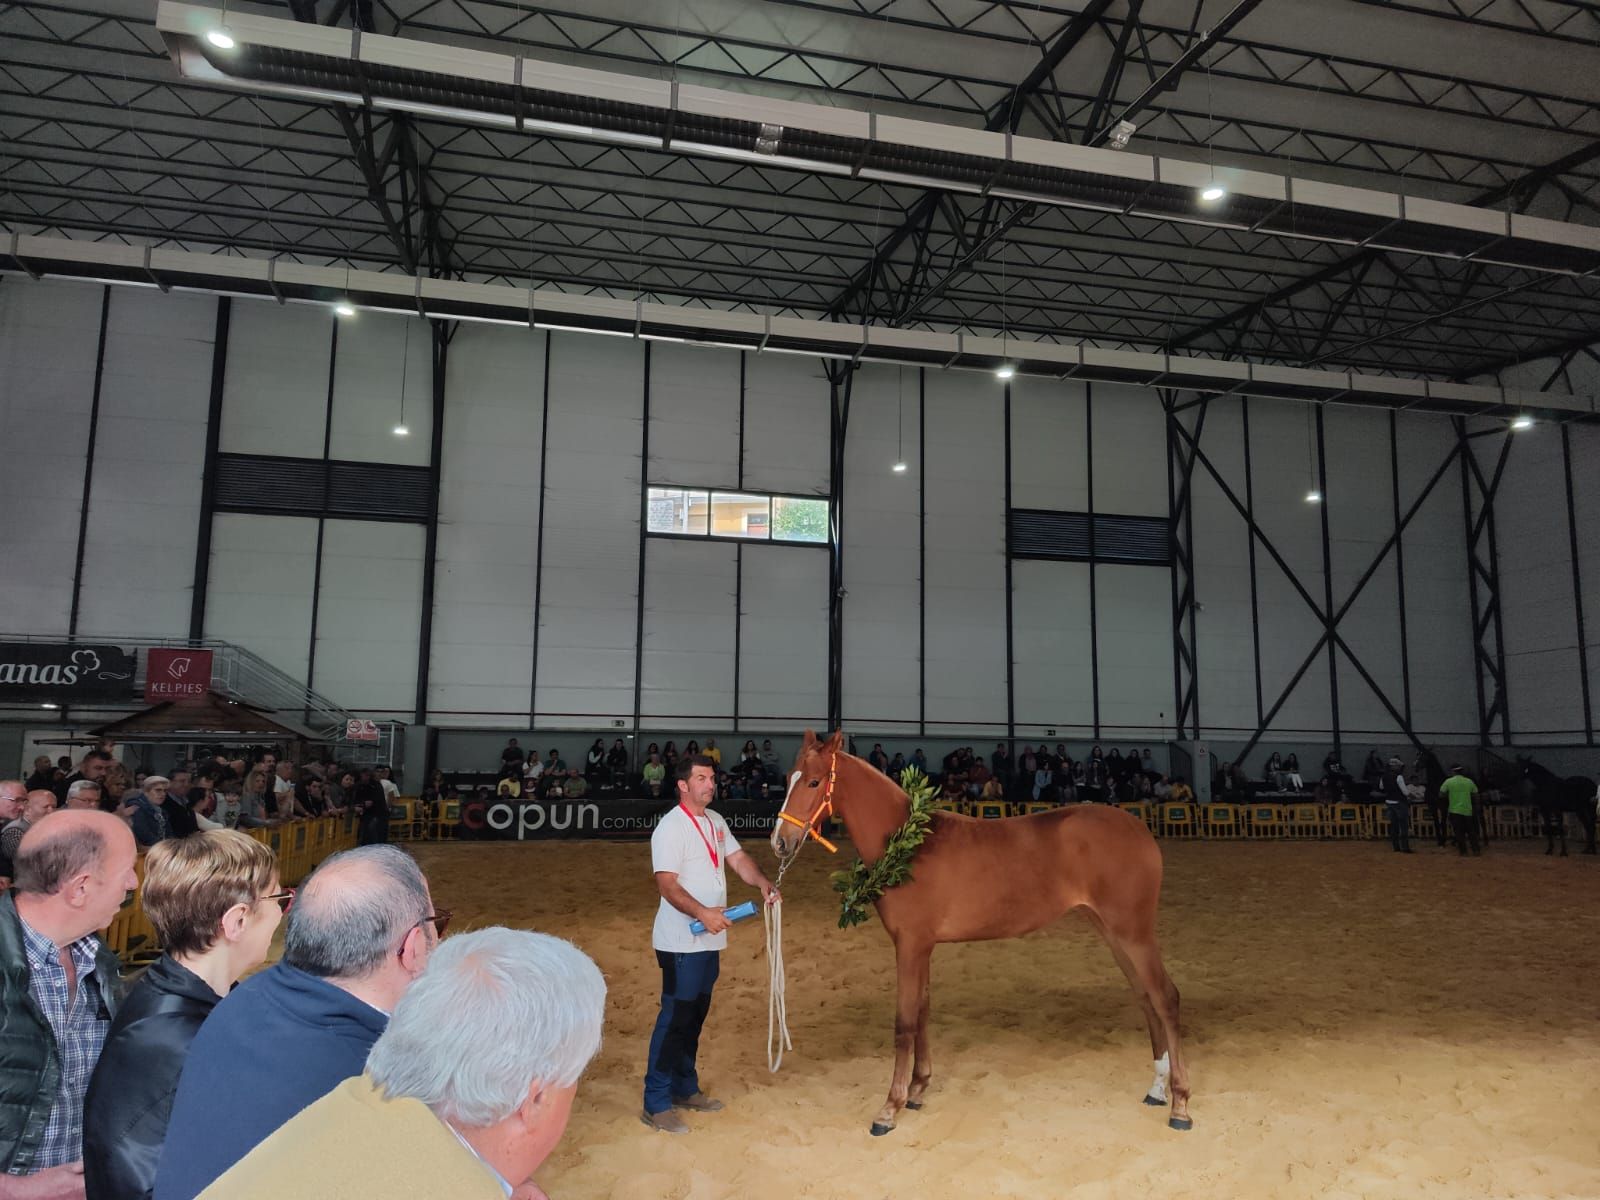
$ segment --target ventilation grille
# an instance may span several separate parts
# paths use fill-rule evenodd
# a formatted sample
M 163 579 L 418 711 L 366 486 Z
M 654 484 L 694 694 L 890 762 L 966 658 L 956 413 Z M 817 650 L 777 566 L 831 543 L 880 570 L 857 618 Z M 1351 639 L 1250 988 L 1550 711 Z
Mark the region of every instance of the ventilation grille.
M 1171 563 L 1169 524 L 1165 518 L 1146 517 L 1030 509 L 1013 509 L 1010 513 L 1010 545 L 1012 558 L 1048 559 L 1167 566 Z
M 425 523 L 428 518 L 432 489 L 428 468 L 389 464 L 223 453 L 217 459 L 214 504 L 221 511 L 365 519 Z

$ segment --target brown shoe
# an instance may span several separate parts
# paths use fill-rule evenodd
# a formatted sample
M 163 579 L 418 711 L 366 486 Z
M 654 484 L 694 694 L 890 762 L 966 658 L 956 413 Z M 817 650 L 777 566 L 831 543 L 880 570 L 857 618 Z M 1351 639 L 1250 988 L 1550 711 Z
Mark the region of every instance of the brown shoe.
M 686 1134 L 690 1131 L 688 1125 L 677 1112 L 670 1108 L 661 1112 L 653 1114 L 641 1111 L 641 1121 L 652 1129 L 671 1134 Z
M 672 1102 L 675 1108 L 681 1108 L 699 1112 L 715 1112 L 720 1111 L 725 1107 L 721 1101 L 708 1097 L 702 1092 L 697 1092 L 691 1095 L 682 1097 L 676 1096 L 672 1097 Z

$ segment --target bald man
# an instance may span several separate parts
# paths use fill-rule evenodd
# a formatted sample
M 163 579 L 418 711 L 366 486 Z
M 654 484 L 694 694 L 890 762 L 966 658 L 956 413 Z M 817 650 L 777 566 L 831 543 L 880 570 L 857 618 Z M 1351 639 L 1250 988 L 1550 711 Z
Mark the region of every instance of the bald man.
M 135 842 L 128 827 L 112 814 L 75 810 L 44 814 L 23 835 L 15 857 L 14 893 L 0 893 L 0 1040 L 7 1046 L 0 1068 L 0 1200 L 77 1200 L 85 1196 L 82 1169 L 82 1115 L 86 1089 L 122 993 L 118 962 L 94 934 L 109 923 L 137 883 Z
M 37 789 L 26 794 L 20 814 L 0 831 L 0 877 L 8 879 L 15 877 L 13 865 L 21 840 L 30 827 L 58 807 L 58 799 L 53 791 L 46 789 Z
M 21 816 L 27 792 L 22 781 L 13 780 L 0 780 L 0 828 Z

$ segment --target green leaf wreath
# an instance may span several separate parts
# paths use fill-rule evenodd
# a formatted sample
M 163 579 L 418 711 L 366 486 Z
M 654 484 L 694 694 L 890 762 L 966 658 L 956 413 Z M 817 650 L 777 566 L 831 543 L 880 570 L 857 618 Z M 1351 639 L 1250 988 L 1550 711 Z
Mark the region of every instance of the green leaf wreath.
M 881 858 L 869 868 L 859 857 L 850 868 L 832 873 L 832 887 L 842 896 L 839 928 L 845 929 L 866 921 L 870 915 L 867 907 L 889 890 L 912 879 L 911 867 L 913 858 L 927 836 L 935 806 L 936 790 L 923 772 L 915 767 L 908 767 L 900 775 L 900 786 L 911 802 L 908 818 L 890 838 Z

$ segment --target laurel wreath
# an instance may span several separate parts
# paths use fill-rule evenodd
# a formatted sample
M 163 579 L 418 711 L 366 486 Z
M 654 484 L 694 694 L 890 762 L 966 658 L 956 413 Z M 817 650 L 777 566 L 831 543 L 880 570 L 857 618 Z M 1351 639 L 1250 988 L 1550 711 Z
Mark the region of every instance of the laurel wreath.
M 922 771 L 915 767 L 908 767 L 900 775 L 900 786 L 910 800 L 910 810 L 906 821 L 891 835 L 883 855 L 870 867 L 858 857 L 849 869 L 836 872 L 831 877 L 833 889 L 841 895 L 840 929 L 844 929 L 865 922 L 870 914 L 867 908 L 888 890 L 912 880 L 912 861 L 927 835 L 934 810 L 936 790 Z

